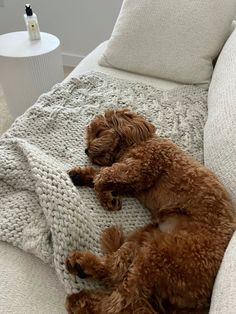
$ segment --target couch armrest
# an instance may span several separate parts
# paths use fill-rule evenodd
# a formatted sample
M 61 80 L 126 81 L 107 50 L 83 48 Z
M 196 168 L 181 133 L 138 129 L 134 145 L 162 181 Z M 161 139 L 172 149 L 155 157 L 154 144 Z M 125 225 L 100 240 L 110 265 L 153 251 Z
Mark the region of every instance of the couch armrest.
M 224 47 L 217 62 L 209 89 L 208 102 L 208 117 L 204 132 L 204 157 L 205 165 L 214 171 L 219 178 L 224 184 L 231 196 L 236 206 L 236 29 L 231 35 Z M 216 279 L 213 291 L 211 305 L 210 314 L 236 314 L 236 232 L 230 241 Z
M 208 100 L 208 117 L 204 132 L 204 157 L 205 165 L 211 169 L 220 179 L 230 194 L 236 208 L 236 29 L 231 35 L 224 47 L 218 59 L 209 89 Z

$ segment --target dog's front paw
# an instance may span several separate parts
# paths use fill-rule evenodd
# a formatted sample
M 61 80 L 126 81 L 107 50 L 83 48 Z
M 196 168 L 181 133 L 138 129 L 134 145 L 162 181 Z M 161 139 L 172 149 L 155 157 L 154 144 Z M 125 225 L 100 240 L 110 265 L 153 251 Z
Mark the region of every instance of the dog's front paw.
M 120 210 L 122 206 L 122 202 L 120 196 L 110 191 L 99 192 L 99 198 L 102 206 L 106 209 L 110 211 L 116 211 Z
M 85 167 L 83 168 L 79 167 L 75 167 L 68 171 L 68 173 L 74 185 L 79 186 L 83 186 L 94 187 L 94 182 L 93 184 L 94 177 L 96 174 L 97 170 L 96 170 L 92 167 Z
M 112 198 L 111 202 L 112 206 L 113 209 L 111 210 L 117 211 L 121 209 L 122 205 L 121 197 L 118 195 L 112 192 L 111 195 L 112 193 Z
M 75 167 L 68 171 L 68 174 L 71 180 L 75 186 L 84 186 L 85 184 L 84 179 L 83 181 L 83 176 L 82 169 L 79 167 Z

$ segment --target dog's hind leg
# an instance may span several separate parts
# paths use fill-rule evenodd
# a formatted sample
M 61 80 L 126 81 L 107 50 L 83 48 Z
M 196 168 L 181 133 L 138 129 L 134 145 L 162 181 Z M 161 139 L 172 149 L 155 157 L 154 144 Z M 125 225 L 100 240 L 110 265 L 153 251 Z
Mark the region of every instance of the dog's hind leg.
M 65 306 L 69 314 L 105 314 L 99 309 L 99 304 L 101 300 L 104 296 L 108 295 L 110 293 L 108 291 L 100 290 L 86 291 L 88 290 L 83 290 L 78 293 L 67 295 L 66 299 Z
M 112 226 L 110 227 L 105 229 L 102 233 L 100 239 L 102 249 L 104 254 L 107 254 L 115 252 L 122 246 L 125 240 L 125 239 L 122 228 L 119 226 Z
M 67 296 L 65 305 L 67 309 L 68 313 L 73 314 L 105 314 L 105 313 L 102 307 L 103 303 L 103 299 L 108 296 L 112 293 L 111 291 L 97 290 L 85 291 L 87 290 L 82 290 L 81 292 Z M 143 299 L 139 299 L 134 303 L 129 305 L 123 312 L 123 310 L 118 314 L 163 314 L 163 312 L 156 311 L 147 300 Z
M 82 278 L 87 278 L 99 280 L 108 286 L 116 284 L 123 280 L 124 277 L 133 260 L 137 253 L 138 248 L 136 242 L 125 242 L 117 251 L 103 256 L 97 256 L 91 252 L 85 251 L 74 251 L 70 252 L 66 260 L 66 265 L 69 272 Z
M 156 231 L 158 227 L 159 226 L 155 223 L 151 223 L 139 228 L 138 228 L 131 232 L 126 235 L 128 236 L 125 237 L 121 226 L 112 226 L 104 230 L 101 235 L 101 245 L 104 253 L 107 254 L 115 252 L 122 246 L 124 242 L 135 242 L 137 246 L 141 247 L 143 243 L 147 240 L 147 237 L 151 235 L 151 233 Z
M 82 278 L 87 278 L 99 280 L 108 285 L 112 284 L 112 285 L 120 283 L 125 276 L 130 266 L 137 255 L 142 245 L 146 240 L 148 235 L 154 229 L 154 233 L 157 228 L 155 224 L 150 224 L 136 230 L 127 236 L 127 241 L 120 246 L 121 242 L 124 240 L 122 231 L 114 228 L 112 234 L 108 234 L 113 228 L 108 229 L 109 232 L 104 234 L 103 241 L 107 241 L 110 243 L 108 251 L 112 251 L 112 252 L 103 256 L 98 256 L 91 252 L 72 251 L 69 254 L 66 261 L 66 265 L 69 272 Z M 112 247 L 110 242 L 115 235 L 119 239 L 115 239 L 116 247 Z M 107 236 L 111 237 L 110 239 L 106 239 Z
M 129 309 L 136 305 L 140 305 L 140 299 L 146 300 L 150 299 L 152 292 L 152 287 L 154 283 L 150 276 L 146 276 L 146 271 L 143 267 L 142 262 L 142 256 L 139 254 L 132 265 L 130 266 L 128 271 L 122 282 L 117 287 L 110 295 L 104 297 L 101 302 L 101 308 L 103 311 L 103 313 L 112 314 L 125 313 L 129 313 Z M 142 313 L 153 313 L 151 312 L 144 312 Z M 139 307 L 137 306 L 136 309 Z

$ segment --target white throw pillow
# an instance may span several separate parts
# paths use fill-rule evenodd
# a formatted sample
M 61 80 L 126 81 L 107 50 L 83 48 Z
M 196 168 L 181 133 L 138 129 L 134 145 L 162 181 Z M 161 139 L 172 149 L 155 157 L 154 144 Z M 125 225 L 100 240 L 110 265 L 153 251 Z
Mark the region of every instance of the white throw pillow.
M 213 70 L 212 61 L 218 54 L 229 35 L 232 21 L 236 14 L 236 0 L 124 0 L 120 13 L 105 52 L 99 61 L 100 65 L 117 68 L 133 72 L 166 79 L 188 84 L 208 84 Z

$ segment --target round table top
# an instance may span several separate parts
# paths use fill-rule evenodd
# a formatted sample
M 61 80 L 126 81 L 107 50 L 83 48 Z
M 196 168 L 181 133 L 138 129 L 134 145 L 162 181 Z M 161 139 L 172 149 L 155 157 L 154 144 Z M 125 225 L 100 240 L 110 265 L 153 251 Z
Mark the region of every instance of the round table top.
M 59 39 L 55 36 L 51 34 L 40 32 L 41 36 L 41 40 L 36 40 L 30 41 L 27 31 L 20 31 L 18 32 L 14 32 L 0 35 L 0 56 L 20 58 L 23 57 L 31 57 L 40 55 L 48 53 L 56 49 L 60 44 Z

